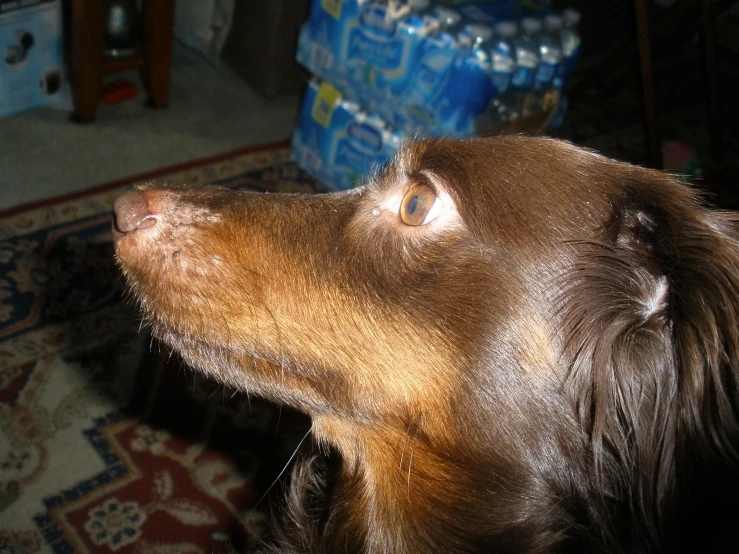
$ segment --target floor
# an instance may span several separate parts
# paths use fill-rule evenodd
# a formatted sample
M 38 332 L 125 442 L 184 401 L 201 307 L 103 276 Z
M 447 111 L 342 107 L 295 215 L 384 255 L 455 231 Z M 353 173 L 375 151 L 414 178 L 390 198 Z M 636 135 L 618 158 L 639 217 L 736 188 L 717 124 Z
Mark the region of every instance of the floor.
M 225 66 L 214 67 L 197 53 L 176 43 L 173 54 L 169 108 L 158 110 L 144 106 L 145 95 L 114 105 L 100 104 L 96 122 L 82 126 L 70 121 L 70 108 L 38 108 L 0 120 L 0 210 L 62 194 L 82 190 L 109 181 L 131 176 L 151 170 L 248 146 L 281 141 L 289 138 L 297 116 L 299 96 L 290 96 L 272 100 L 263 99 L 239 77 Z M 126 77 L 140 84 L 137 73 L 110 75 L 110 79 Z

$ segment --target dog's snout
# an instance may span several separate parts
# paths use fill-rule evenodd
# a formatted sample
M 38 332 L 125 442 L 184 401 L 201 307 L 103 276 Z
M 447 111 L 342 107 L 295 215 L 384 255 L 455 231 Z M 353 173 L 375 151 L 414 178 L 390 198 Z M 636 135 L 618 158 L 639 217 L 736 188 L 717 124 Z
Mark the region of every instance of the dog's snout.
M 142 228 L 153 227 L 156 223 L 156 219 L 150 209 L 143 191 L 133 190 L 125 193 L 115 200 L 113 207 L 115 217 L 114 224 L 116 231 L 123 233 L 128 233 Z

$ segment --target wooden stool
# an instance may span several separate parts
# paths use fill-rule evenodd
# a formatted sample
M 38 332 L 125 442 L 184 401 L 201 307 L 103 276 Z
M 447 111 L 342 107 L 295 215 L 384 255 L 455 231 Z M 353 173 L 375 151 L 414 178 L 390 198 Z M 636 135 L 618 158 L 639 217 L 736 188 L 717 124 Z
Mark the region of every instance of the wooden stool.
M 72 0 L 70 67 L 74 107 L 73 120 L 82 123 L 94 121 L 98 102 L 100 98 L 103 74 L 141 67 L 144 84 L 148 93 L 150 105 L 161 108 L 168 104 L 175 0 L 143 0 L 143 25 L 141 45 L 138 53 L 131 57 L 119 59 L 106 59 L 103 55 L 103 41 L 105 4 L 104 0 Z

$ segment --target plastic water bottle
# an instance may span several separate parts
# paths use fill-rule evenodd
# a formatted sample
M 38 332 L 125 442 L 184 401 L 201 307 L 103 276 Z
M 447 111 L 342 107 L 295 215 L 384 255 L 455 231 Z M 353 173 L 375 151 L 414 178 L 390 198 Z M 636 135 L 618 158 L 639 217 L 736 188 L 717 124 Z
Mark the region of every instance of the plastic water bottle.
M 567 97 L 561 94 L 569 81 L 578 58 L 580 50 L 580 37 L 578 28 L 580 20 L 580 13 L 573 9 L 566 9 L 563 15 L 564 22 L 561 32 L 561 42 L 562 46 L 563 60 L 553 80 L 553 88 L 560 92 L 560 101 L 556 112 L 550 123 L 550 127 L 555 129 L 561 126 L 564 121 L 568 108 L 568 102 Z
M 486 110 L 487 115 L 494 123 L 509 120 L 508 107 L 505 102 L 516 67 L 515 42 L 517 31 L 517 24 L 512 21 L 504 21 L 494 25 L 494 36 L 490 53 L 491 63 L 491 79 L 493 86 L 493 95 Z
M 396 127 L 404 129 L 409 132 L 431 132 L 437 128 L 446 116 L 450 103 L 445 93 L 452 71 L 452 65 L 459 53 L 459 47 L 455 32 L 462 20 L 461 16 L 454 10 L 438 6 L 423 18 L 428 31 L 420 45 L 419 59 L 412 72 L 407 87 L 388 104 L 394 115 L 391 120 Z M 403 107 L 398 111 L 398 104 Z
M 473 116 L 478 115 L 485 110 L 493 93 L 493 85 L 491 80 L 492 72 L 490 53 L 490 43 L 493 36 L 493 30 L 486 25 L 468 24 L 458 33 L 458 38 L 462 52 L 457 62 L 458 78 L 457 83 L 462 90 L 459 95 L 460 105 L 465 106 Z
M 511 81 L 511 86 L 505 102 L 509 110 L 509 119 L 515 119 L 523 116 L 526 99 L 533 86 L 535 75 L 540 61 L 537 35 L 541 31 L 542 25 L 541 20 L 535 18 L 528 17 L 521 19 L 521 28 L 515 44 L 516 58 L 516 69 Z
M 400 131 L 394 128 L 384 128 L 382 131 L 382 135 L 383 143 L 390 151 L 394 155 L 400 148 L 403 142 L 404 134 Z
M 479 51 L 486 59 L 488 54 L 484 47 L 489 44 L 493 34 L 492 29 L 486 25 L 470 23 L 464 26 L 458 34 L 458 40 L 463 48 L 470 52 L 475 52 Z
M 406 17 L 409 15 L 423 15 L 428 12 L 431 4 L 430 0 L 407 0 L 401 4 L 398 2 L 385 2 L 389 7 L 388 13 L 392 17 L 399 19 Z
M 432 10 L 431 15 L 437 22 L 439 34 L 445 33 L 452 34 L 457 32 L 462 22 L 462 16 L 454 9 L 443 6 L 439 6 Z
M 431 4 L 430 0 L 408 0 L 408 5 L 410 6 L 412 13 L 417 14 L 421 14 L 427 12 Z
M 422 49 L 424 54 L 430 51 L 441 48 L 458 48 L 458 44 L 456 34 L 462 22 L 462 17 L 456 10 L 442 6 L 433 9 L 426 18 L 429 30 Z
M 393 117 L 387 112 L 392 110 L 394 104 L 392 98 L 403 94 L 413 77 L 413 73 L 423 55 L 425 40 L 432 28 L 425 13 L 429 5 L 429 0 L 412 0 L 397 12 L 405 14 L 398 20 L 396 35 L 401 42 L 404 53 L 404 70 L 394 75 L 389 81 L 389 89 L 379 104 L 374 107 L 388 118 Z
M 539 36 L 539 48 L 540 62 L 535 75 L 531 94 L 528 96 L 524 112 L 525 116 L 540 112 L 551 107 L 555 101 L 556 94 L 550 90 L 555 77 L 560 71 L 563 59 L 561 39 L 561 34 L 563 26 L 563 20 L 561 16 L 551 13 L 544 18 L 544 29 Z
M 561 32 L 561 39 L 563 58 L 562 68 L 560 72 L 560 88 L 564 87 L 568 81 L 571 75 L 580 52 L 580 35 L 578 30 L 580 19 L 580 13 L 573 9 L 566 9 L 563 15 L 564 22 Z

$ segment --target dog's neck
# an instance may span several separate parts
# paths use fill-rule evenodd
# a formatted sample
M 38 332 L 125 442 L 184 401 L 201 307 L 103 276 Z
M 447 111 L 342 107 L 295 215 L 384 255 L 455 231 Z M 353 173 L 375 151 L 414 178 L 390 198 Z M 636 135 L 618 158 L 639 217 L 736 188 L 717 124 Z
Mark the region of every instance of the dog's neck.
M 434 540 L 429 534 L 430 529 L 448 532 L 448 522 L 442 523 L 433 520 L 449 515 L 442 504 L 456 504 L 460 500 L 453 491 L 465 478 L 461 475 L 455 475 L 451 468 L 427 444 L 411 431 L 405 432 L 390 428 L 379 428 L 322 417 L 314 418 L 313 433 L 319 443 L 328 443 L 338 451 L 342 459 L 340 473 L 331 503 L 343 505 L 342 514 L 336 517 L 338 525 L 348 528 L 343 532 L 362 538 L 366 552 L 385 552 L 391 545 L 394 552 L 428 551 L 427 542 Z
M 435 552 L 440 544 L 456 544 L 459 551 L 476 551 L 477 546 L 490 543 L 492 536 L 515 552 L 529 541 L 531 537 L 519 537 L 516 522 L 519 518 L 541 520 L 538 514 L 528 513 L 521 502 L 527 477 L 510 466 L 510 471 L 498 462 L 499 471 L 490 482 L 480 468 L 494 462 L 481 450 L 475 452 L 463 437 L 456 444 L 447 437 L 429 437 L 420 432 L 381 428 L 317 416 L 314 420 L 314 435 L 319 443 L 327 443 L 337 450 L 341 457 L 341 468 L 329 504 L 336 510 L 328 519 L 334 523 L 333 534 L 338 537 L 354 536 L 362 545 L 365 552 Z M 549 511 L 555 515 L 560 512 L 556 506 L 550 506 Z M 541 525 L 548 526 L 551 522 L 542 520 Z

